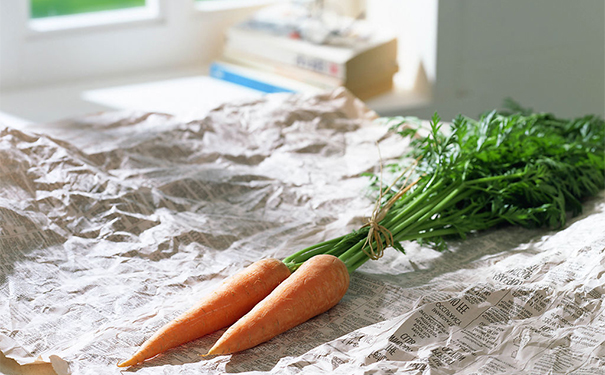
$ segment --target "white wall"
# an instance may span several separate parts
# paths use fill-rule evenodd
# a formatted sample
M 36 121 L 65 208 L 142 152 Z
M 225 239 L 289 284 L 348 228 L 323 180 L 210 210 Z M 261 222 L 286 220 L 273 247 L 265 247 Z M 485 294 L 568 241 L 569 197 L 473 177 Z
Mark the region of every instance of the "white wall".
M 30 30 L 27 25 L 29 10 L 27 0 L 0 0 L 0 90 L 6 90 L 115 75 L 136 74 L 146 71 L 201 65 L 210 61 L 219 55 L 223 40 L 221 36 L 228 26 L 249 15 L 258 6 L 218 11 L 196 11 L 192 0 L 158 0 L 162 10 L 160 17 L 143 21 L 72 30 L 68 30 L 39 33 Z
M 474 116 L 487 109 L 501 107 L 504 98 L 511 97 L 523 105 L 538 111 L 552 112 L 559 116 L 570 117 L 591 113 L 605 115 L 605 0 L 570 1 L 566 0 L 441 0 L 439 4 L 437 48 L 436 81 L 434 87 L 434 105 L 416 113 L 424 117 L 437 110 L 444 119 L 450 119 L 459 113 Z
M 428 79 L 433 83 L 436 75 L 437 22 L 438 8 L 439 4 L 438 0 L 366 0 L 366 7 L 367 19 L 374 24 L 390 29 L 398 38 L 398 61 L 400 69 L 399 74 L 402 82 L 406 88 L 413 86 L 419 64 L 422 64 Z

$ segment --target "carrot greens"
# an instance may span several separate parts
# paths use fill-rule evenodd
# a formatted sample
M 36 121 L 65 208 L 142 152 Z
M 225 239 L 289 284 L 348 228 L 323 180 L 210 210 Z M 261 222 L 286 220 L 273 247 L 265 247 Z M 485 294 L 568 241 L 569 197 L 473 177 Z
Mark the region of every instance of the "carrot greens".
M 392 167 L 396 170 L 402 170 L 406 164 L 414 163 L 408 180 L 416 183 L 402 194 L 402 182 L 381 190 L 380 202 L 383 208 L 388 204 L 390 208 L 379 217 L 379 222 L 365 226 L 349 234 L 304 249 L 283 260 L 292 271 L 312 256 L 325 253 L 339 257 L 351 272 L 369 260 L 380 257 L 382 249 L 391 246 L 404 253 L 402 241 L 416 241 L 440 250 L 447 249 L 445 239 L 452 236 L 463 238 L 469 233 L 507 224 L 529 227 L 545 227 L 558 228 L 564 226 L 569 212 L 574 216 L 581 212 L 583 200 L 598 193 L 605 185 L 605 122 L 597 116 L 586 116 L 572 120 L 560 119 L 548 113 L 532 113 L 511 103 L 512 111 L 492 111 L 475 120 L 459 115 L 446 130 L 438 115 L 433 116 L 427 136 L 420 137 L 420 126 L 410 127 L 410 119 L 401 117 L 387 119 L 386 124 L 403 137 L 412 137 L 412 152 L 400 164 Z M 418 162 L 409 162 L 414 157 Z M 376 186 L 378 178 L 374 176 Z

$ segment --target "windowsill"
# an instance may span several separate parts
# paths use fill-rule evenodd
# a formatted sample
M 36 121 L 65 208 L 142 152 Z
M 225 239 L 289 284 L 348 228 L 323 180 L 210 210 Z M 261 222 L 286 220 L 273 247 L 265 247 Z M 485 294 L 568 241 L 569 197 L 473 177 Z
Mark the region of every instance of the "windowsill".
M 31 36 L 52 35 L 59 33 L 70 32 L 74 30 L 92 30 L 113 28 L 117 25 L 138 25 L 151 22 L 155 23 L 161 20 L 158 1 L 152 1 L 147 6 L 137 8 L 96 12 L 73 15 L 59 16 L 33 19 L 28 22 L 29 31 Z
M 0 124 L 35 130 L 50 126 L 44 125 L 66 119 L 104 111 L 129 110 L 166 113 L 179 117 L 185 121 L 202 118 L 213 108 L 227 101 L 251 100 L 261 97 L 263 93 L 241 86 L 211 78 L 207 74 L 208 68 L 199 66 L 168 71 L 145 72 L 135 76 L 121 76 L 55 85 L 0 92 Z M 429 106 L 432 100 L 429 92 L 399 85 L 393 91 L 377 96 L 365 101 L 368 106 L 382 116 L 388 116 Z
M 98 78 L 55 84 L 21 88 L 0 91 L 0 128 L 4 125 L 26 125 L 30 128 L 68 118 L 83 116 L 87 114 L 105 111 L 112 111 L 123 108 L 115 106 L 110 106 L 89 101 L 83 98 L 84 93 L 90 91 L 176 79 L 204 74 L 204 70 L 199 67 L 188 67 L 190 68 L 156 71 L 146 71 L 135 75 L 131 74 L 126 75 L 106 76 Z
M 389 116 L 402 115 L 402 112 L 427 107 L 432 103 L 432 90 L 431 85 L 426 76 L 424 70 L 419 70 L 415 77 L 404 77 L 402 74 L 396 74 L 394 78 L 394 88 L 389 92 L 381 94 L 364 101 L 367 105 L 381 116 Z M 410 83 L 410 78 L 414 79 Z
M 216 12 L 237 9 L 255 7 L 267 5 L 275 3 L 280 0 L 208 0 L 206 1 L 195 1 L 195 10 L 202 12 Z

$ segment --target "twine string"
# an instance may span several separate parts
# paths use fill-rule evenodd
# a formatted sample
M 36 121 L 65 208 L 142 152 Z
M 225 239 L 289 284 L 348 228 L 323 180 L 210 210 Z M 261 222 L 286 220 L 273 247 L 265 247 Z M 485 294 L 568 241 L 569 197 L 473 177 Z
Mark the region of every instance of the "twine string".
M 414 186 L 420 179 L 420 177 L 408 185 L 409 179 L 418 163 L 420 157 L 414 160 L 414 162 L 403 171 L 391 184 L 385 191 L 391 191 L 395 184 L 405 176 L 405 180 L 396 194 L 391 197 L 382 207 L 380 205 L 384 195 L 382 176 L 383 169 L 382 164 L 382 159 L 380 153 L 380 149 L 378 149 L 380 161 L 380 193 L 371 216 L 363 227 L 370 227 L 369 231 L 363 246 L 362 250 L 370 259 L 375 260 L 380 259 L 383 255 L 386 248 L 393 245 L 395 241 L 392 233 L 386 228 L 379 223 L 385 218 L 388 212 L 399 198 L 400 198 Z M 374 249 L 373 242 L 377 243 Z

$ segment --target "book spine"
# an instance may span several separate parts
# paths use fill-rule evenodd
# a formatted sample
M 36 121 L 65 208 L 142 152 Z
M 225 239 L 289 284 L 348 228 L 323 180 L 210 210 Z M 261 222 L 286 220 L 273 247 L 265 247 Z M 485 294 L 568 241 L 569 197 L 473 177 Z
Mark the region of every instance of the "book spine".
M 344 81 L 338 78 L 303 69 L 287 64 L 277 63 L 271 59 L 240 53 L 231 49 L 226 48 L 223 52 L 223 57 L 226 61 L 282 76 L 302 82 L 311 85 L 326 89 L 332 89 L 344 85 Z
M 297 43 L 292 44 L 287 40 L 283 41 L 279 41 L 269 37 L 259 37 L 255 40 L 252 36 L 243 36 L 239 34 L 232 33 L 227 36 L 226 48 L 250 55 L 265 59 L 269 57 L 276 62 L 291 65 L 299 68 L 342 79 L 346 78 L 346 65 L 342 63 L 331 61 L 325 58 L 296 50 Z
M 344 65 L 333 62 L 328 61 L 320 58 L 299 53 L 295 53 L 292 58 L 295 66 L 300 68 L 309 70 L 334 77 L 341 78 L 345 77 L 345 69 Z
M 209 74 L 211 77 L 243 86 L 266 93 L 295 92 L 295 90 L 266 82 L 260 79 L 249 76 L 239 71 L 234 70 L 222 64 L 216 62 L 211 64 Z

